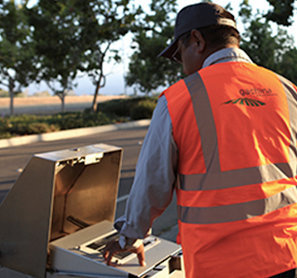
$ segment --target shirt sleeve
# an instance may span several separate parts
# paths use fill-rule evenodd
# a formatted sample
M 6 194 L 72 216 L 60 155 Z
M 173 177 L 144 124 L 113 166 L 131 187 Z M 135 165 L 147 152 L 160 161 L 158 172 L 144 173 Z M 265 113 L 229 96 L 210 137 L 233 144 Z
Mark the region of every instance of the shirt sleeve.
M 143 144 L 138 160 L 133 184 L 127 201 L 125 213 L 122 217 L 118 218 L 115 223 L 115 228 L 119 231 L 121 235 L 131 239 L 144 238 L 151 226 L 154 219 L 162 213 L 170 203 L 173 193 L 176 177 L 176 171 L 178 155 L 177 148 L 172 135 L 172 126 L 170 117 L 168 111 L 166 98 L 163 95 L 159 100 L 154 112 L 149 129 L 145 138 Z

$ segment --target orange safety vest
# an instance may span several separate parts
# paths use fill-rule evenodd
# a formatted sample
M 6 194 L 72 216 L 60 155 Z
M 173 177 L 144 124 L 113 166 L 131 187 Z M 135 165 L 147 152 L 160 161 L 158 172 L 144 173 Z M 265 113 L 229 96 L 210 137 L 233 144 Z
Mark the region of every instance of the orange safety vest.
M 270 71 L 254 64 L 241 62 L 228 62 L 209 66 L 181 80 L 163 92 L 167 100 L 169 114 L 171 119 L 173 136 L 179 152 L 177 195 L 179 229 L 187 278 L 206 277 L 268 277 L 297 267 L 297 158 L 297 88 L 290 82 Z

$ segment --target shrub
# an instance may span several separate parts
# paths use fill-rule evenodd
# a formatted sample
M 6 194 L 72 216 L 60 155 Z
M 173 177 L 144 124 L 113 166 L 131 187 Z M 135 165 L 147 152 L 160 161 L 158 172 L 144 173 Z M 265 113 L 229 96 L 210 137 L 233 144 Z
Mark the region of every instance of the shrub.
M 7 139 L 12 137 L 11 133 L 7 132 L 2 132 L 1 130 L 0 135 L 0 139 Z
M 131 110 L 130 116 L 132 120 L 146 119 L 151 118 L 154 110 L 156 106 L 156 101 L 148 99 L 146 100 L 140 101 L 137 106 L 133 107 Z
M 135 120 L 143 118 L 150 118 L 152 114 L 150 111 L 154 109 L 156 105 L 157 101 L 157 98 L 148 97 L 144 96 L 146 97 L 134 97 L 134 98 L 114 100 L 100 104 L 98 106 L 98 110 L 103 112 L 109 115 L 113 115 L 117 117 L 123 117 L 130 118 Z M 139 111 L 143 109 L 145 110 L 141 116 L 141 111 Z M 136 107 L 141 106 L 138 108 Z
M 35 122 L 37 123 L 28 124 L 27 134 L 38 134 L 51 132 L 59 130 L 59 128 L 54 125 L 46 123 Z
M 37 134 L 51 132 L 59 130 L 59 129 L 57 126 L 46 123 L 38 122 L 35 122 L 31 123 L 18 123 L 12 126 L 9 131 L 10 131 L 11 134 L 24 135 Z
M 63 113 L 57 114 L 52 118 L 51 123 L 56 125 L 60 127 L 60 129 L 64 130 L 69 129 L 84 127 L 87 127 L 100 125 L 107 124 L 112 122 L 113 121 L 104 114 L 105 113 L 100 112 L 94 113 L 86 110 L 85 112 L 73 112 Z
M 138 97 L 134 98 L 130 98 L 126 99 L 114 100 L 98 104 L 99 112 L 94 113 L 87 109 L 83 112 L 69 112 L 52 115 L 32 115 L 28 114 L 24 115 L 17 115 L 9 117 L 4 117 L 0 118 L 0 138 L 8 138 L 17 135 L 37 134 L 61 130 L 76 128 L 95 126 L 127 121 L 128 119 L 139 120 L 137 119 L 151 118 L 152 114 L 157 102 L 157 98 L 145 97 Z
M 95 126 L 107 124 L 113 123 L 115 121 L 113 118 L 109 117 L 104 113 L 101 112 L 93 113 L 94 112 L 86 113 L 87 112 L 83 113 L 83 119 L 85 126 Z
M 101 103 L 98 104 L 97 112 L 102 112 L 109 115 L 124 117 L 129 117 L 130 115 L 130 107 L 127 102 L 128 101 L 120 99 L 118 100 L 112 100 L 107 102 Z
M 4 118 L 0 118 L 0 139 L 9 138 L 11 137 L 10 129 L 12 126 L 12 125 L 10 121 L 7 117 L 2 117 Z
M 5 117 L 1 118 L 0 119 L 0 131 L 1 133 L 6 131 L 9 130 L 10 127 L 12 126 L 8 118 L 7 117 L 3 118 Z
M 56 114 L 50 122 L 53 124 L 57 125 L 59 126 L 61 130 L 83 127 L 84 125 L 83 120 L 81 116 L 81 112 L 76 113 L 72 112 L 66 112 L 68 113 L 64 113 Z

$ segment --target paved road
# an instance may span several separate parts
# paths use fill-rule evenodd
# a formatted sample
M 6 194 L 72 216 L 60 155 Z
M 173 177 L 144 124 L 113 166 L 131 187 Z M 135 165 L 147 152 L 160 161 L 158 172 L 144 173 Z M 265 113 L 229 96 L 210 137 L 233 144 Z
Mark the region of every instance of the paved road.
M 30 159 L 33 154 L 65 149 L 100 143 L 104 143 L 121 147 L 124 149 L 123 162 L 118 197 L 125 200 L 125 196 L 129 193 L 130 188 L 133 181 L 137 159 L 147 128 L 142 127 L 130 129 L 114 131 L 76 138 L 47 142 L 41 142 L 20 146 L 0 149 L 0 202 L 11 188 L 19 175 Z M 173 202 L 160 218 L 156 220 L 153 226 L 153 232 L 156 234 L 164 234 L 166 238 L 174 240 L 176 232 L 177 231 L 166 233 L 176 222 L 176 216 L 175 203 Z M 118 202 L 116 216 L 122 215 L 126 201 Z
M 10 189 L 17 178 L 20 172 L 26 165 L 33 154 L 65 149 L 78 147 L 98 143 L 104 143 L 123 147 L 124 151 L 122 174 L 122 178 L 133 177 L 135 168 L 135 166 L 142 142 L 147 130 L 146 128 L 134 128 L 136 129 L 123 130 L 98 134 L 70 139 L 47 142 L 39 142 L 26 145 L 0 149 L 0 189 L 1 191 Z
M 61 104 L 52 104 L 48 105 L 44 104 L 46 105 L 23 105 L 15 106 L 14 109 L 14 115 L 27 114 L 43 115 L 47 115 L 61 112 Z M 68 112 L 81 111 L 91 106 L 90 102 L 84 102 L 80 103 L 66 103 L 65 108 L 65 112 Z M 0 106 L 0 114 L 3 115 L 9 115 L 10 113 L 10 109 L 7 105 L 7 107 Z

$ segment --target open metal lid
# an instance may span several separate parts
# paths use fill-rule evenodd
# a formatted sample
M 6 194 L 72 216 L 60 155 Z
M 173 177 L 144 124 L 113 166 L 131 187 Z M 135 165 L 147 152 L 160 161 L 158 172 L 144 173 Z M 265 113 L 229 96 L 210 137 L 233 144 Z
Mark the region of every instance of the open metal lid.
M 105 220 L 113 221 L 114 219 L 122 155 L 122 148 L 101 144 L 96 144 L 74 149 L 57 151 L 33 155 L 31 159 L 5 199 L 0 206 L 0 265 L 37 277 L 45 277 L 48 243 L 53 240 L 70 234 L 78 230 Z

